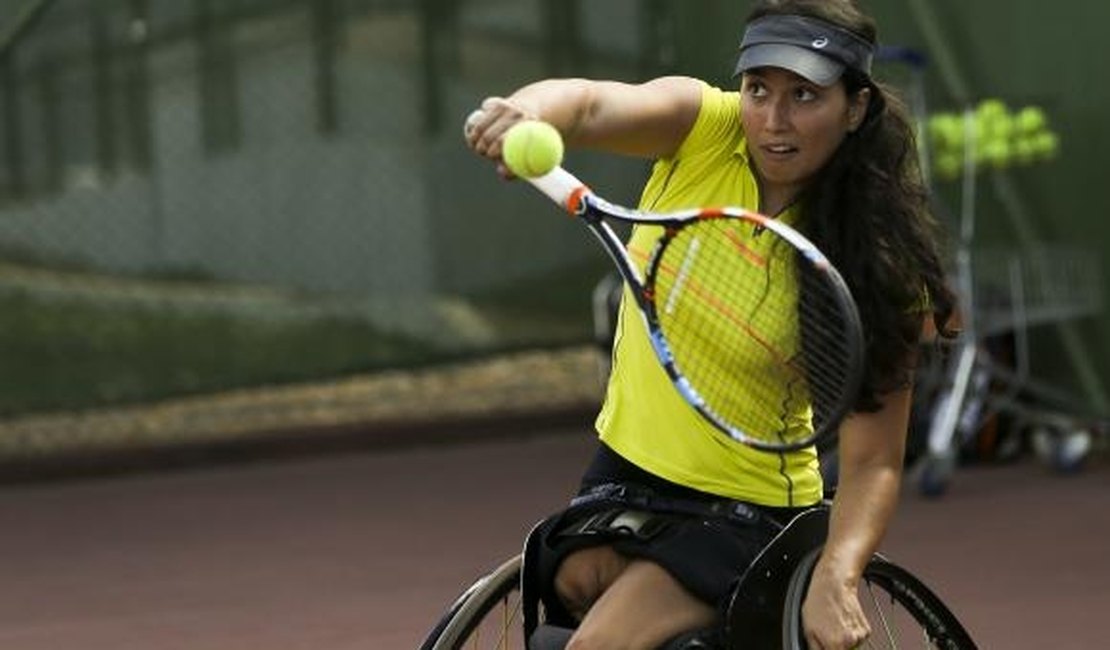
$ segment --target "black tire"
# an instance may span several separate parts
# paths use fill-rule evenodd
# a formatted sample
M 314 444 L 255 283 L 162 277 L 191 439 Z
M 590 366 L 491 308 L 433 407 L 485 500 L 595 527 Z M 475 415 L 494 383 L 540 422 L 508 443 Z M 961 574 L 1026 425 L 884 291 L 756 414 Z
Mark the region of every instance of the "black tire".
M 508 650 L 524 647 L 519 601 L 521 558 L 518 554 L 506 561 L 496 569 L 478 580 L 457 599 L 421 645 L 421 650 L 461 650 L 465 648 L 500 648 Z M 482 635 L 491 634 L 488 646 L 480 644 Z
M 977 647 L 966 630 L 955 616 L 933 591 L 907 570 L 879 556 L 875 556 L 865 569 L 861 587 L 860 600 L 868 614 L 872 630 L 871 636 L 860 648 L 933 648 L 945 650 L 975 650 Z M 794 572 L 789 583 L 784 607 L 783 630 L 783 648 L 787 650 L 807 650 L 801 622 L 801 606 L 809 584 L 809 580 L 820 553 L 818 549 L 806 556 Z

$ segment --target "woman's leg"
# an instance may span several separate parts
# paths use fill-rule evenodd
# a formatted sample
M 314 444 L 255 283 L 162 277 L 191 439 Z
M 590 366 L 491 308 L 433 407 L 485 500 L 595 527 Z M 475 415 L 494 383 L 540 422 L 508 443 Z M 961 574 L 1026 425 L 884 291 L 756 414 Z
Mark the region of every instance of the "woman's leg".
M 609 546 L 598 546 L 574 552 L 564 559 L 556 573 L 555 588 L 568 611 L 581 621 L 568 646 L 568 650 L 653 650 L 682 632 L 708 627 L 717 621 L 717 613 L 714 608 L 693 596 L 663 568 L 650 561 L 622 556 Z

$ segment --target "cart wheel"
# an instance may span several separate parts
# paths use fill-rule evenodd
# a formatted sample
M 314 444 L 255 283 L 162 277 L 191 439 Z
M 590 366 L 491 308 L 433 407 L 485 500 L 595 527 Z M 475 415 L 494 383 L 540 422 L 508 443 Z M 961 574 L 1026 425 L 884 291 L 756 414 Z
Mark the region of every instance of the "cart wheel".
M 941 496 L 946 492 L 956 465 L 956 456 L 953 452 L 940 455 L 930 454 L 922 459 L 918 477 L 918 487 L 923 496 L 934 498 Z
M 1041 425 L 1033 428 L 1031 435 L 1032 445 L 1039 458 L 1055 471 L 1064 474 L 1074 473 L 1080 470 L 1092 447 L 1092 436 L 1090 431 L 1081 427 L 1064 427 L 1054 428 L 1047 425 Z

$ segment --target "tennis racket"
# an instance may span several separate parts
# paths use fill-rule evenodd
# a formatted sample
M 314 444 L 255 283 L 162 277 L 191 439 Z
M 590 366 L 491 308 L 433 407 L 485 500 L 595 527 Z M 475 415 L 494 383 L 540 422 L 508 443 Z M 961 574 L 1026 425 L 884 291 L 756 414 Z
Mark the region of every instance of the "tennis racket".
M 629 289 L 648 332 L 655 356 L 682 398 L 719 431 L 736 441 L 764 451 L 779 452 L 805 448 L 835 434 L 838 425 L 855 403 L 863 371 L 863 337 L 856 303 L 840 274 L 814 244 L 787 224 L 739 207 L 704 208 L 665 213 L 637 211 L 608 202 L 559 165 L 545 175 L 525 179 L 562 208 L 585 223 L 611 257 Z M 644 250 L 628 248 L 610 225 L 619 223 L 658 227 L 658 237 Z

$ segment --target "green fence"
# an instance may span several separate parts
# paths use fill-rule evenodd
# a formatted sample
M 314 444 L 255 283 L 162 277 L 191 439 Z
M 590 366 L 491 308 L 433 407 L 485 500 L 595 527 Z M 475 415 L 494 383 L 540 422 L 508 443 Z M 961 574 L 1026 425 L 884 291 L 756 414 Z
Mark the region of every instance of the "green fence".
M 498 180 L 489 165 L 465 152 L 459 134 L 462 119 L 481 98 L 547 75 L 582 75 L 636 80 L 676 70 L 725 84 L 746 4 L 720 1 L 583 0 L 12 0 L 0 13 L 0 352 L 0 416 L 134 402 L 238 387 L 304 381 L 505 351 L 586 342 L 591 336 L 590 291 L 607 264 L 584 232 L 525 188 Z M 1110 90 L 1092 80 L 1083 35 L 1092 38 L 1110 9 L 1085 5 L 1086 20 L 1050 21 L 1044 3 L 948 2 L 873 3 L 888 40 L 934 52 L 925 76 L 931 104 L 950 109 L 988 95 L 1047 106 L 1064 142 L 1061 158 L 1037 169 L 1008 172 L 1012 197 L 983 191 L 983 241 L 1017 245 L 1050 241 L 1106 249 L 1110 232 L 1101 226 L 1108 200 L 1099 190 L 1101 153 L 1110 145 L 1100 112 Z M 575 152 L 568 163 L 593 186 L 620 201 L 634 201 L 646 164 Z M 1101 336 L 1107 321 L 1089 317 L 1041 338 L 1044 358 L 1061 348 L 1081 348 L 1097 377 L 1110 358 Z M 1032 243 L 1015 238 L 1006 201 L 1018 200 L 1034 230 Z M 1064 355 L 1044 367 L 1047 373 L 1076 374 Z

